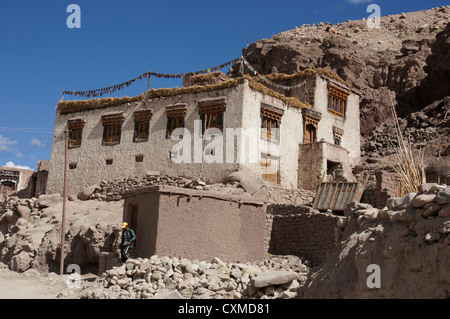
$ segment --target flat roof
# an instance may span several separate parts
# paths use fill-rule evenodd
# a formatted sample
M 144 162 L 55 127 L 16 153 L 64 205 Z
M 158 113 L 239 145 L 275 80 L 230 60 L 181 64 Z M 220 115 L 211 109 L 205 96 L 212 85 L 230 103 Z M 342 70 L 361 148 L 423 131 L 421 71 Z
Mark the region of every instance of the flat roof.
M 223 194 L 212 191 L 204 190 L 198 190 L 187 188 L 183 188 L 174 186 L 160 185 L 156 186 L 151 186 L 130 190 L 123 193 L 122 196 L 125 199 L 136 195 L 148 193 L 160 193 L 168 195 L 177 195 L 189 197 L 211 198 L 221 200 L 233 202 L 245 205 L 252 205 L 263 206 L 268 203 L 261 199 L 255 198 L 250 195 L 246 196 L 232 195 Z

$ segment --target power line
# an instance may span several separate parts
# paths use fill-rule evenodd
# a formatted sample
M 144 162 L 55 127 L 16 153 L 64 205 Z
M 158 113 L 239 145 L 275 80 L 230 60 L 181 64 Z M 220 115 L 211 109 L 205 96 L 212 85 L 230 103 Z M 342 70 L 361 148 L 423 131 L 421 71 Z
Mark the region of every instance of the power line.
M 4 127 L 0 127 L 0 131 L 16 132 L 20 132 L 39 133 L 44 133 L 53 134 L 53 129 L 32 128 L 20 128 Z

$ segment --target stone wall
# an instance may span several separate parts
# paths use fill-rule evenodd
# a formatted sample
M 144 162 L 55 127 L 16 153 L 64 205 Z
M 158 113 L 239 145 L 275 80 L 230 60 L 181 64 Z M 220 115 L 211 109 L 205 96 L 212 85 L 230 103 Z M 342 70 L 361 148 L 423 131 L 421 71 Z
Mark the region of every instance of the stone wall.
M 396 187 L 397 189 L 396 181 L 396 177 L 395 173 L 387 172 L 389 171 L 380 170 L 375 173 L 376 179 L 376 207 L 381 208 L 385 207 L 387 199 L 396 196 Z
M 351 203 L 338 221 L 336 233 L 336 247 L 323 264 L 310 275 L 300 294 L 300 298 L 389 299 L 448 299 L 450 283 L 449 271 L 450 267 L 450 187 L 431 183 L 421 185 L 417 193 L 410 193 L 401 198 L 390 198 L 383 209 L 372 208 L 366 204 Z M 379 290 L 368 288 L 368 265 L 378 264 L 381 274 Z
M 335 245 L 335 236 L 334 234 L 338 217 L 328 213 L 321 213 L 307 206 L 279 205 L 268 205 L 266 212 L 266 225 L 265 248 L 269 254 L 290 255 L 295 255 L 309 260 L 313 265 L 320 264 Z

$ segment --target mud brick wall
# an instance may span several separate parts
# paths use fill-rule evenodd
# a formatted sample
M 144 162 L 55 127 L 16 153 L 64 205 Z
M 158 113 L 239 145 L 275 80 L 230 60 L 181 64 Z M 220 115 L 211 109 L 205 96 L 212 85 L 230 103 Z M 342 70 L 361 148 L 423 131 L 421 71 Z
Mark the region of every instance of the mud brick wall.
M 302 257 L 308 260 L 314 265 L 320 264 L 325 258 L 328 252 L 334 248 L 335 242 L 334 231 L 339 217 L 328 213 L 322 213 L 306 206 L 281 205 L 268 205 L 266 212 L 266 225 L 265 248 L 267 253 L 276 255 L 280 254 L 285 255 L 293 255 Z
M 386 206 L 386 199 L 396 196 L 396 174 L 391 172 L 380 170 L 375 173 L 376 177 L 376 207 L 381 209 Z

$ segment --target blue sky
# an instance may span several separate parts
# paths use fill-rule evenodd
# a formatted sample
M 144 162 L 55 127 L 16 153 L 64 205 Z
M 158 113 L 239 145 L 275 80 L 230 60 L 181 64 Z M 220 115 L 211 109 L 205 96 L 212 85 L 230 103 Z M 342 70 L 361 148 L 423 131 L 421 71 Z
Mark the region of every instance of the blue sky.
M 449 4 L 448 0 L 371 1 L 359 0 L 275 0 L 182 1 L 178 1 L 57 0 L 17 0 L 2 2 L 0 10 L 0 165 L 27 166 L 35 170 L 40 159 L 50 160 L 52 135 L 56 112 L 56 105 L 62 96 L 62 91 L 93 90 L 121 83 L 137 77 L 148 70 L 161 73 L 181 73 L 206 69 L 239 57 L 247 44 L 305 24 L 328 22 L 335 24 L 349 20 L 358 20 L 371 15 L 365 11 L 370 3 L 375 3 L 381 6 L 381 16 L 427 9 Z M 81 10 L 81 28 L 68 29 L 66 22 L 71 13 L 66 12 L 69 4 L 77 4 Z M 135 96 L 146 90 L 148 81 L 142 80 L 110 96 Z M 151 88 L 181 86 L 181 80 L 152 79 Z M 66 95 L 65 100 L 74 98 Z

